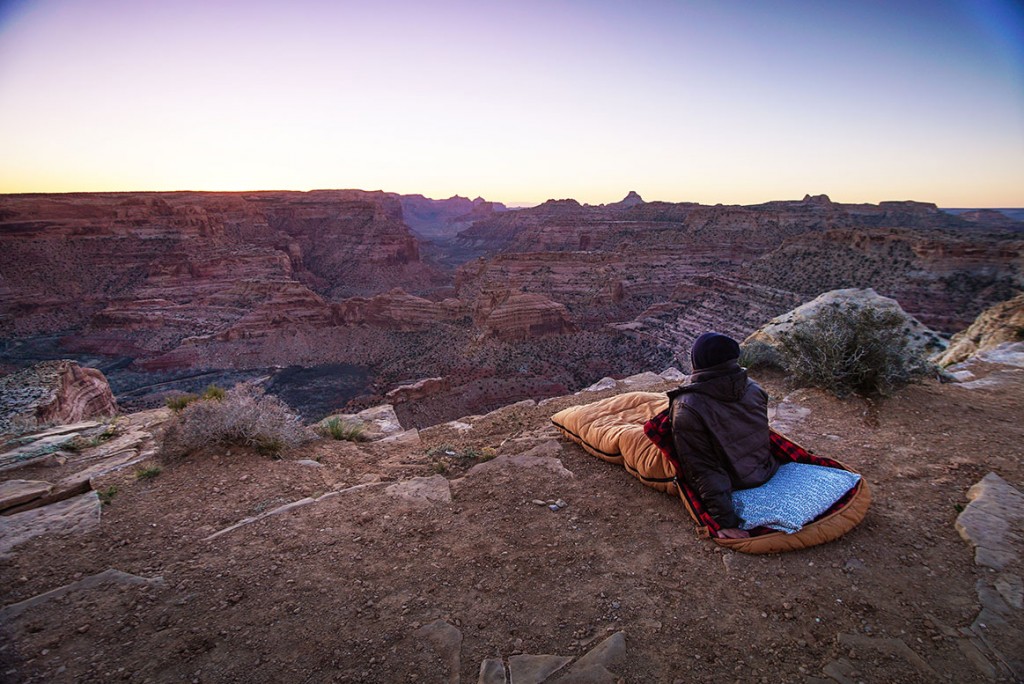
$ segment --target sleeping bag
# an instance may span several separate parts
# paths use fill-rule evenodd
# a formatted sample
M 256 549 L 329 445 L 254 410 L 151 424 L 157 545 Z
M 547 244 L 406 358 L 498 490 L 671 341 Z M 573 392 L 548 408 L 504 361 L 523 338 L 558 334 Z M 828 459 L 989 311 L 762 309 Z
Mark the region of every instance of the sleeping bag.
M 777 482 L 775 477 L 762 487 L 741 492 L 752 501 L 739 504 L 751 515 L 751 506 L 763 509 L 762 502 L 800 503 L 800 506 L 767 507 L 746 539 L 727 539 L 716 536 L 720 527 L 708 513 L 696 493 L 677 477 L 677 464 L 673 453 L 667 396 L 661 393 L 633 392 L 619 395 L 586 405 L 570 407 L 552 415 L 552 421 L 562 434 L 580 445 L 589 453 L 609 462 L 621 464 L 644 484 L 670 494 L 678 494 L 688 512 L 698 525 L 698 533 L 734 550 L 747 553 L 772 553 L 805 548 L 836 539 L 855 527 L 863 518 L 870 504 L 870 495 L 866 482 L 849 468 L 835 460 L 814 455 L 779 433 L 770 431 L 771 454 L 783 463 L 806 464 L 840 472 L 819 474 L 813 482 L 803 469 L 785 469 L 787 473 L 797 473 L 795 477 L 786 476 Z M 818 512 L 808 493 L 820 490 L 830 497 L 843 486 L 845 482 L 844 494 Z

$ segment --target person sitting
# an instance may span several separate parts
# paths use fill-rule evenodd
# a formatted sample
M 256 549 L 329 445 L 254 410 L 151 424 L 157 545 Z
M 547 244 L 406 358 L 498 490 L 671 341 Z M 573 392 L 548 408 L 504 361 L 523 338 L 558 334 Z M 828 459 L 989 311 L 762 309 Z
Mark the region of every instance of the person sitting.
M 738 342 L 721 333 L 709 332 L 699 336 L 691 348 L 692 373 L 685 384 L 668 393 L 673 441 L 683 480 L 698 494 L 708 512 L 721 527 L 717 535 L 727 538 L 746 538 L 750 533 L 739 528 L 743 522 L 734 510 L 731 496 L 734 489 L 746 489 L 762 485 L 774 475 L 780 464 L 770 453 L 767 394 L 738 363 L 740 351 Z

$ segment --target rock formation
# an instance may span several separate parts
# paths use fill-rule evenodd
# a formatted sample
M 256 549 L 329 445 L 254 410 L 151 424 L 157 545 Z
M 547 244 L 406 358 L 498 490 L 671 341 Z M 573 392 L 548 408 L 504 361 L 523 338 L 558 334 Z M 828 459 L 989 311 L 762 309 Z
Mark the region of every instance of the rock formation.
M 436 302 L 407 294 L 399 287 L 388 292 L 368 298 L 352 298 L 344 300 L 334 305 L 335 318 L 342 323 L 349 325 L 368 325 L 400 331 L 419 331 L 428 330 L 442 322 L 455 322 L 469 314 L 468 307 L 459 300 L 451 298 Z
M 905 312 L 895 300 L 880 296 L 873 290 L 844 289 L 827 292 L 781 316 L 774 318 L 758 329 L 744 340 L 743 347 L 749 349 L 757 346 L 760 354 L 767 354 L 769 358 L 777 358 L 777 351 L 780 339 L 809 322 L 814 320 L 817 314 L 828 307 L 851 307 L 859 309 L 870 309 L 896 313 L 903 321 L 902 327 L 907 336 L 907 349 L 923 357 L 929 356 L 945 348 L 946 342 L 936 333 Z
M 113 416 L 117 413 L 117 405 L 104 375 L 96 369 L 82 367 L 73 361 L 62 360 L 41 363 L 27 369 L 0 378 L 0 434 L 50 424 L 74 423 L 88 418 Z
M 479 327 L 483 329 L 484 336 L 506 341 L 534 339 L 550 335 L 557 335 L 573 332 L 575 329 L 564 306 L 542 295 L 526 293 L 512 293 L 506 291 L 490 293 L 478 301 L 477 318 Z
M 946 366 L 964 361 L 974 354 L 988 350 L 1008 342 L 1018 342 L 1024 340 L 1024 293 L 1012 299 L 993 306 L 981 313 L 971 326 L 953 336 L 946 351 L 936 357 L 936 363 L 941 366 Z

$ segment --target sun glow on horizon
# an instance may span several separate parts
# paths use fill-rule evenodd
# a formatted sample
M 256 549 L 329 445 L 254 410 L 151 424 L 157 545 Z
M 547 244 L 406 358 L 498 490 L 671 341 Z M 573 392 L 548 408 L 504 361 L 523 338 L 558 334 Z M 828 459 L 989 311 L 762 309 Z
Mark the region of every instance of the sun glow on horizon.
M 677 2 L 521 2 L 511 6 L 452 1 L 432 5 L 394 0 L 375 4 L 304 1 L 151 4 L 116 0 L 45 0 L 21 3 L 0 16 L 0 192 L 371 189 L 434 197 L 465 196 L 530 204 L 568 196 L 590 205 L 617 201 L 633 189 L 649 200 L 745 204 L 823 193 L 842 203 L 911 199 L 952 207 L 1024 207 L 1024 56 L 1014 38 L 1023 36 L 1024 12 L 1008 2 L 935 2 L 899 12 L 857 3 L 776 2 L 748 5 Z

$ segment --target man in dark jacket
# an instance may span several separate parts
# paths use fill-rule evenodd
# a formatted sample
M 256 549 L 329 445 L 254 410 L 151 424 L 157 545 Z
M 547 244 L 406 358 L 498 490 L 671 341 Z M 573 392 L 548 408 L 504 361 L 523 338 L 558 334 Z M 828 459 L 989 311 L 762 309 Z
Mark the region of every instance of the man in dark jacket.
M 703 333 L 694 343 L 691 353 L 692 373 L 687 384 L 669 392 L 674 448 L 686 483 L 695 490 L 710 514 L 721 525 L 720 536 L 728 538 L 742 538 L 750 535 L 738 527 L 743 523 L 734 511 L 731 496 L 733 490 L 760 486 L 769 480 L 780 466 L 770 453 L 766 392 L 747 376 L 746 370 L 738 365 L 739 343 L 720 333 Z

